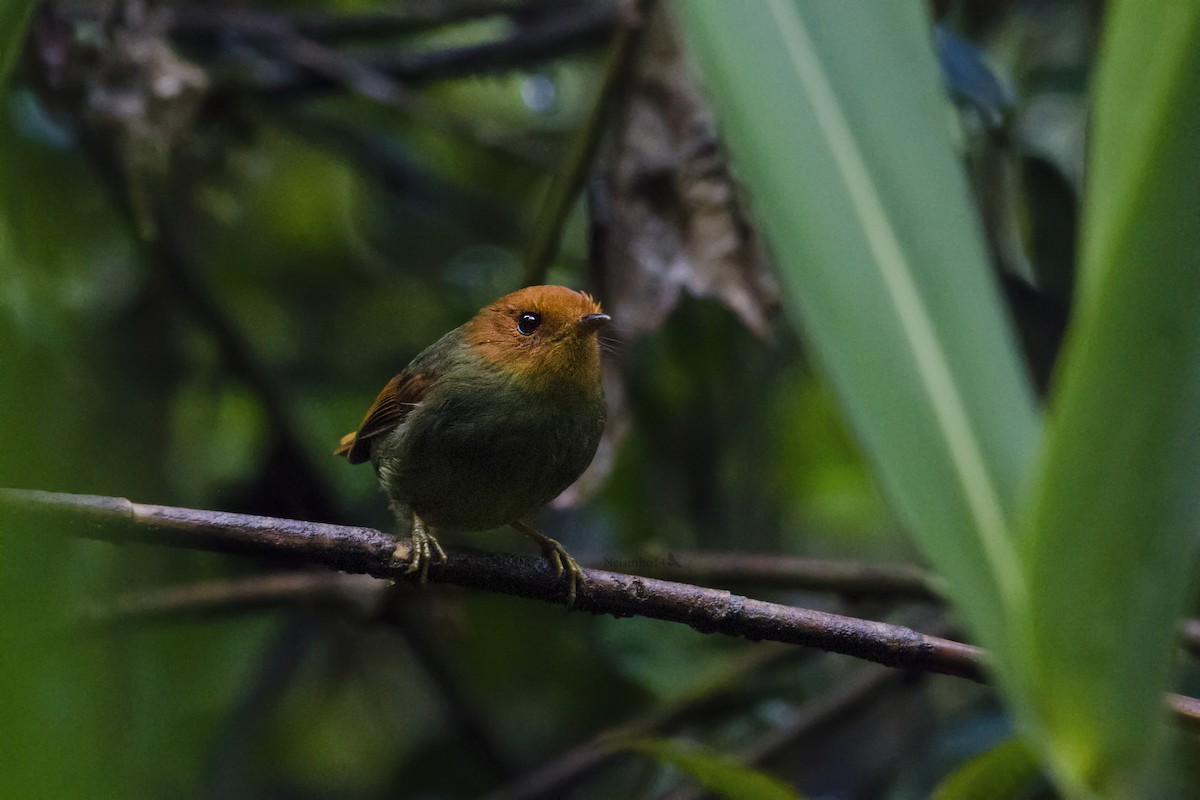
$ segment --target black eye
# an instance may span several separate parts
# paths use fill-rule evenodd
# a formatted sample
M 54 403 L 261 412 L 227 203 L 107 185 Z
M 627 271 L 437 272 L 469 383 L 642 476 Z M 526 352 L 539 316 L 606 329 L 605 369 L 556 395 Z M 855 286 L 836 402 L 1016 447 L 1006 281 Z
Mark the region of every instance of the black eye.
M 532 335 L 540 326 L 542 320 L 541 315 L 535 312 L 523 312 L 518 316 L 517 327 L 518 331 L 523 335 Z

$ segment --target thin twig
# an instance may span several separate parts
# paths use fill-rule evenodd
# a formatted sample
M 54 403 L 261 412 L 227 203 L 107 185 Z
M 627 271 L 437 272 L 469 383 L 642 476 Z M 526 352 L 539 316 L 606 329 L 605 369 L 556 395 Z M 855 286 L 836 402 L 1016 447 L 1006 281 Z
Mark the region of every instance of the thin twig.
M 411 654 L 433 685 L 446 713 L 453 721 L 462 739 L 471 745 L 495 779 L 510 780 L 516 773 L 513 759 L 494 729 L 490 719 L 467 689 L 467 682 L 460 679 L 458 667 L 424 625 L 409 612 L 411 598 L 402 597 L 403 592 L 411 594 L 407 586 L 396 585 L 387 591 L 377 619 L 397 629 L 407 645 Z
M 620 23 L 621 11 L 617 0 L 603 0 L 592 3 L 563 3 L 556 6 L 554 13 L 534 15 L 507 35 L 480 43 L 426 52 L 398 54 L 394 46 L 379 52 L 360 51 L 359 59 L 371 68 L 407 84 L 522 69 L 561 57 L 578 54 L 607 43 Z M 328 90 L 336 87 L 339 82 L 312 72 L 267 72 L 251 69 L 222 77 L 224 88 L 271 95 L 295 95 Z M 240 33 L 266 42 L 296 31 L 285 17 L 255 16 Z
M 298 603 L 331 603 L 338 606 L 363 604 L 375 599 L 385 585 L 367 576 L 318 570 L 306 570 L 257 575 L 235 579 L 205 581 L 123 594 L 105 603 L 88 606 L 78 616 L 86 624 L 104 625 L 186 617 L 206 617 L 224 614 L 252 612 L 281 605 Z
M 623 558 L 606 558 L 596 562 L 596 566 L 658 577 L 666 577 L 704 585 L 737 586 L 835 593 L 849 598 L 900 599 L 933 602 L 943 602 L 936 577 L 914 566 L 902 565 L 878 565 L 852 561 L 803 558 L 780 555 L 730 552 L 672 552 L 662 555 L 656 554 Z
M 425 0 L 421 2 L 407 2 L 401 7 L 358 13 L 330 13 L 326 11 L 301 11 L 287 15 L 247 8 L 214 8 L 207 6 L 188 6 L 168 8 L 168 28 L 172 35 L 188 38 L 226 36 L 233 34 L 248 36 L 272 35 L 284 24 L 308 37 L 324 41 L 387 38 L 408 35 L 435 28 L 487 17 L 506 16 L 517 20 L 526 19 L 578 3 L 582 0 L 526 0 L 520 3 L 509 0 Z
M 532 800 L 549 797 L 560 797 L 570 789 L 613 762 L 627 755 L 619 743 L 677 727 L 683 720 L 720 706 L 759 675 L 791 658 L 806 652 L 791 648 L 774 647 L 752 653 L 719 679 L 684 697 L 663 704 L 617 725 L 606 729 L 527 774 L 518 781 L 488 794 L 485 800 Z
M 122 595 L 107 603 L 87 607 L 78 615 L 84 624 L 103 625 L 254 612 L 267 608 L 319 604 L 354 612 L 358 617 L 377 620 L 395 628 L 436 690 L 436 694 L 465 740 L 469 742 L 496 778 L 510 778 L 515 772 L 489 722 L 467 695 L 453 665 L 422 626 L 408 617 L 405 606 L 394 593 L 388 598 L 389 584 L 366 575 L 314 570 L 255 575 L 239 579 L 206 581 Z
M 591 3 L 561 4 L 558 13 L 535 19 L 517 27 L 511 35 L 478 44 L 418 54 L 396 54 L 394 50 L 367 59 L 377 68 L 402 81 L 440 80 L 465 77 L 485 72 L 506 71 L 523 68 L 600 46 L 609 41 L 614 31 L 621 23 L 622 12 L 619 0 L 599 0 Z
M 1200 735 L 1200 699 L 1169 692 L 1166 696 L 1166 706 L 1171 711 L 1182 726 L 1194 734 Z
M 422 122 L 459 138 L 469 140 L 490 151 L 540 166 L 547 162 L 542 148 L 523 144 L 518 140 L 495 135 L 481 128 L 478 123 L 459 114 L 418 92 L 409 89 L 382 71 L 359 59 L 296 33 L 278 36 L 274 44 L 286 60 L 321 77 L 344 87 L 353 94 L 396 109 Z
M 253 764 L 254 743 L 262 740 L 266 726 L 299 674 L 306 658 L 319 640 L 318 631 L 303 615 L 291 615 L 280 624 L 248 680 L 240 683 L 238 694 L 221 725 L 205 769 L 203 797 L 232 797 L 244 794 Z
M 874 666 L 865 666 L 831 689 L 797 708 L 784 723 L 770 730 L 737 756 L 739 762 L 748 765 L 758 765 L 795 746 L 799 743 L 826 732 L 835 724 L 843 721 L 857 709 L 879 697 L 885 691 L 908 677 L 905 673 L 893 670 L 884 670 Z M 657 800 L 700 800 L 711 796 L 709 792 L 689 782 L 659 796 Z

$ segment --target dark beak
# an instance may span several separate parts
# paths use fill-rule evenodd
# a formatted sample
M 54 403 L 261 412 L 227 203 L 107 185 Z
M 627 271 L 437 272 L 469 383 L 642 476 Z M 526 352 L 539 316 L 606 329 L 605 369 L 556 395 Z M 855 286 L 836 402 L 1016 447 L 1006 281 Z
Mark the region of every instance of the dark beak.
M 612 320 L 609 315 L 601 313 L 593 313 L 585 315 L 579 319 L 578 324 L 579 328 L 586 333 L 595 332 Z

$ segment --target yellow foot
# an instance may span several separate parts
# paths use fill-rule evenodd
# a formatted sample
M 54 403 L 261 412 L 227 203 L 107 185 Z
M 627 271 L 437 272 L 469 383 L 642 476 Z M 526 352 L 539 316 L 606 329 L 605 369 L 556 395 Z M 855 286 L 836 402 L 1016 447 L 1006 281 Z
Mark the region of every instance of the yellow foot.
M 412 546 L 411 551 L 408 555 L 408 563 L 404 574 L 410 574 L 420 571 L 419 583 L 426 583 L 430 561 L 436 560 L 440 564 L 446 564 L 447 556 L 437 539 L 420 518 L 414 515 L 411 536 Z M 393 561 L 399 561 L 402 557 L 403 546 L 398 542 L 393 555 Z
M 515 529 L 533 540 L 541 547 L 543 556 L 554 570 L 556 580 L 562 580 L 565 574 L 567 588 L 566 610 L 572 610 L 577 594 L 577 588 L 584 584 L 584 575 L 580 566 L 558 541 L 542 534 L 526 523 L 518 521 L 511 523 Z

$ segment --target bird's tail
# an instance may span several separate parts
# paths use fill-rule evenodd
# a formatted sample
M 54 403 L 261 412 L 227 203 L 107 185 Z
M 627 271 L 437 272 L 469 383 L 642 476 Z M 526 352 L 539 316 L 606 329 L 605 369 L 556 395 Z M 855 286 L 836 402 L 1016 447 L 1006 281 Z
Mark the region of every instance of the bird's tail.
M 356 432 L 350 432 L 342 437 L 338 446 L 333 453 L 336 456 L 342 456 L 348 458 L 356 441 Z

